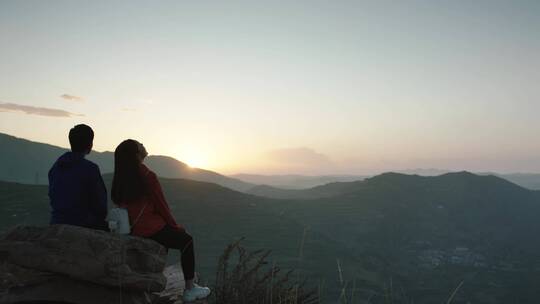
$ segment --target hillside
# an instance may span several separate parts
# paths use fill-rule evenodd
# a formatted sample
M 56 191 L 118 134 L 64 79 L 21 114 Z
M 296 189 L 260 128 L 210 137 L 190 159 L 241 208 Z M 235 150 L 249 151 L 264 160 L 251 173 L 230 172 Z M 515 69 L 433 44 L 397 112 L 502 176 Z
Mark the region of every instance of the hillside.
M 399 229 L 400 238 L 416 239 L 429 238 L 430 243 L 447 243 L 451 240 L 452 246 L 460 246 L 460 242 L 477 246 L 481 245 L 476 241 L 489 242 L 490 246 L 504 246 L 504 241 L 515 242 L 524 238 L 532 238 L 533 231 L 540 231 L 540 224 L 537 220 L 540 215 L 540 192 L 525 189 L 495 176 L 480 176 L 465 172 L 447 174 L 435 177 L 426 177 L 389 173 L 380 175 L 358 183 L 355 190 L 349 189 L 347 193 L 334 197 L 306 201 L 300 200 L 286 200 L 273 202 L 270 207 L 301 221 L 325 231 L 353 247 L 359 243 L 355 231 L 363 235 L 379 226 L 383 230 L 387 227 L 404 225 Z M 540 245 L 524 242 L 522 246 L 540 249 Z M 490 235 L 489 241 L 483 240 L 482 236 Z M 411 234 L 405 237 L 405 233 Z
M 194 237 L 198 269 L 204 281 L 212 282 L 218 259 L 226 245 L 245 236 L 244 245 L 250 249 L 272 249 L 271 260 L 285 269 L 293 267 L 300 269 L 299 274 L 303 277 L 310 276 L 310 283 L 317 287 L 320 278 L 326 280 L 323 296 L 335 299 L 339 291 L 339 284 L 334 275 L 336 257 L 349 267 L 343 272 L 350 276 L 360 276 L 376 290 L 383 284 L 377 273 L 365 270 L 365 261 L 359 260 L 359 256 L 350 253 L 335 241 L 313 230 L 308 231 L 304 240 L 304 252 L 302 261 L 298 260 L 305 227 L 293 220 L 274 215 L 272 211 L 264 208 L 263 199 L 228 189 L 215 184 L 181 179 L 170 179 L 160 178 L 161 183 L 173 213 L 178 222 L 182 223 Z M 0 182 L 0 231 L 21 223 L 35 225 L 47 225 L 49 218 L 49 206 L 46 186 Z M 178 263 L 178 253 L 171 251 L 169 263 Z M 109 189 L 112 178 L 107 174 L 104 178 Z
M 540 253 L 540 244 L 536 240 L 540 225 L 540 193 L 522 188 L 496 176 L 480 176 L 465 172 L 459 172 L 433 177 L 424 177 L 390 173 L 381 175 L 365 180 L 356 190 L 340 196 L 313 200 L 283 200 L 267 205 L 277 213 L 288 217 L 336 239 L 351 252 L 371 256 L 377 256 L 385 261 L 386 273 L 393 275 L 395 284 L 400 284 L 412 297 L 415 303 L 437 303 L 443 296 L 442 290 L 453 290 L 461 280 L 468 280 L 463 293 L 470 299 L 476 299 L 478 303 L 505 303 L 514 301 L 512 296 L 527 291 L 520 303 L 534 303 L 533 299 L 538 299 L 540 293 L 531 294 L 535 280 L 540 279 L 540 265 L 536 258 Z M 498 299 L 493 302 L 483 301 L 484 296 Z
M 47 144 L 34 142 L 27 140 L 0 133 L 0 165 L 3 169 L 0 172 L 0 180 L 17 182 L 31 184 L 48 184 L 47 177 L 48 171 L 54 162 L 59 156 L 68 151 L 67 149 Z M 182 178 L 215 183 L 233 189 L 240 191 L 245 191 L 253 187 L 254 185 L 207 170 L 196 168 L 192 168 L 181 162 L 171 157 L 164 156 L 150 155 L 144 162 L 160 176 L 171 178 Z M 86 157 L 99 165 L 102 173 L 105 174 L 114 171 L 114 154 L 111 152 L 99 152 L 93 151 Z
M 368 299 L 372 294 L 371 303 L 384 303 L 385 286 L 391 284 L 400 292 L 395 294 L 395 303 L 439 303 L 445 301 L 460 282 L 465 281 L 453 303 L 535 303 L 540 296 L 540 291 L 535 287 L 540 277 L 540 243 L 536 241 L 540 227 L 540 192 L 525 189 L 495 176 L 480 176 L 465 172 L 429 177 L 388 173 L 350 184 L 345 194 L 319 199 L 273 200 L 244 194 L 213 184 L 181 179 L 160 179 L 174 214 L 194 234 L 200 268 L 204 277 L 211 278 L 217 259 L 225 244 L 244 235 L 249 248 L 272 248 L 276 263 L 289 267 L 300 267 L 313 283 L 325 280 L 327 298 L 336 299 L 339 294 L 337 260 L 343 270 L 342 277 L 348 285 L 362 286 L 357 295 L 359 299 Z M 48 218 L 46 187 L 0 182 L 0 230 L 19 222 L 45 224 Z M 307 231 L 302 253 L 302 261 L 298 260 L 304 231 Z M 104 178 L 109 185 L 112 178 L 108 175 Z

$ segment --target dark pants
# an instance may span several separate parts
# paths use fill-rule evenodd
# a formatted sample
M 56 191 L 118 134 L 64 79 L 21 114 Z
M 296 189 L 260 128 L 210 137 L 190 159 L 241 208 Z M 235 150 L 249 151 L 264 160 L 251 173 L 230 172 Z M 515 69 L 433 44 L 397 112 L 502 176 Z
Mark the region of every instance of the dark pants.
M 191 236 L 187 232 L 183 231 L 178 231 L 167 225 L 164 228 L 153 235 L 150 238 L 156 241 L 167 248 L 171 248 L 180 250 L 181 254 L 181 264 L 185 281 L 194 279 L 195 264 L 194 253 L 193 240 Z

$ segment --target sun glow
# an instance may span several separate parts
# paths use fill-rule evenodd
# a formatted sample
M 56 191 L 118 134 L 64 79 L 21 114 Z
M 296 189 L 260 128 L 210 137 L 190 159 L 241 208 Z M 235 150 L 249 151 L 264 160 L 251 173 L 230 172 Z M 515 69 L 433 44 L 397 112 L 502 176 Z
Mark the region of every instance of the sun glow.
M 198 168 L 207 169 L 209 165 L 209 163 L 208 158 L 206 154 L 199 151 L 185 151 L 187 152 L 179 153 L 177 159 L 182 162 L 183 162 L 191 168 Z

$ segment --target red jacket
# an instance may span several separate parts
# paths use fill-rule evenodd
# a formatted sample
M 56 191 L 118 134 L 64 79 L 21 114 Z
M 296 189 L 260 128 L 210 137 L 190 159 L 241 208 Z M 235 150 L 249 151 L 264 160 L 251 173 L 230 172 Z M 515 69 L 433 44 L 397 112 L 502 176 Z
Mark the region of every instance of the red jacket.
M 130 222 L 132 226 L 131 235 L 147 237 L 151 236 L 162 229 L 166 224 L 177 230 L 183 230 L 182 226 L 177 224 L 164 197 L 159 181 L 155 173 L 148 169 L 145 165 L 141 165 L 141 169 L 144 181 L 147 188 L 146 194 L 142 197 L 134 201 L 118 204 L 122 207 L 127 208 Z

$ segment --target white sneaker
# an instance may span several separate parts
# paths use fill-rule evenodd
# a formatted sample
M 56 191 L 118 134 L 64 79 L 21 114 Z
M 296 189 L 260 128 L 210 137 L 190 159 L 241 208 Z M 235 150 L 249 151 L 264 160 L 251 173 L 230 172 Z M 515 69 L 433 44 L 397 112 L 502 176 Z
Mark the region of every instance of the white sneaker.
M 203 299 L 209 296 L 211 292 L 210 288 L 206 287 L 202 287 L 194 283 L 194 287 L 190 289 L 185 289 L 183 295 L 183 301 L 186 302 L 192 302 L 199 299 Z

